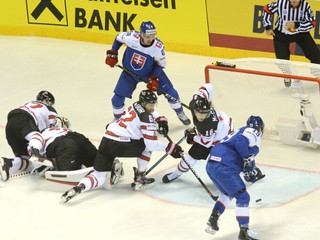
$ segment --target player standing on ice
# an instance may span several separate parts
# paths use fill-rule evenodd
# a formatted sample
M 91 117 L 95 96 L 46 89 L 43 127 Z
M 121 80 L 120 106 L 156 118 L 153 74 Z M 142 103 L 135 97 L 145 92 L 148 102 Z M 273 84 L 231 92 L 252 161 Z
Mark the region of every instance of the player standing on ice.
M 166 60 L 164 46 L 162 42 L 156 37 L 156 29 L 153 23 L 149 21 L 141 23 L 140 32 L 135 31 L 127 32 L 120 32 L 116 37 L 111 50 L 107 50 L 106 64 L 113 68 L 118 62 L 118 51 L 122 44 L 126 44 L 127 47 L 124 53 L 122 61 L 123 67 L 133 73 L 143 78 L 147 78 L 149 82 L 146 87 L 153 91 L 157 91 L 158 88 L 176 99 L 179 99 L 179 94 L 174 88 L 171 82 L 163 70 L 166 66 Z M 131 98 L 132 94 L 140 80 L 123 71 L 120 76 L 117 84 L 114 90 L 114 95 L 112 98 L 113 113 L 115 119 L 119 119 L 124 112 L 125 106 L 125 98 Z M 184 125 L 190 125 L 190 121 L 184 112 L 180 102 L 176 102 L 167 97 L 167 99 L 170 105 Z
M 185 132 L 187 143 L 192 145 L 187 154 L 184 156 L 186 161 L 192 166 L 194 166 L 198 160 L 206 160 L 210 152 L 211 148 L 230 133 L 233 131 L 233 126 L 232 119 L 223 112 L 217 111 L 211 106 L 213 89 L 212 84 L 204 84 L 194 95 L 189 105 L 192 113 L 195 129 L 187 130 Z M 162 181 L 165 183 L 169 183 L 173 181 L 189 170 L 189 168 L 185 162 L 181 160 L 174 171 L 163 176 Z
M 54 96 L 49 91 L 40 91 L 36 97 L 36 101 L 29 102 L 9 112 L 8 117 L 8 121 L 6 127 L 6 135 L 7 141 L 11 148 L 15 156 L 13 159 L 5 158 L 0 159 L 0 173 L 3 181 L 7 181 L 10 177 L 9 170 L 12 166 L 18 166 L 19 171 L 20 170 L 34 169 L 35 167 L 30 164 L 29 161 L 30 156 L 39 157 L 43 157 L 40 153 L 42 150 L 45 142 L 41 133 L 41 131 L 54 125 L 56 121 L 57 113 L 53 106 L 55 102 Z
M 153 151 L 165 151 L 175 158 L 180 158 L 183 151 L 181 147 L 172 142 L 166 144 L 158 140 L 157 135 L 157 130 L 156 121 L 159 125 L 158 132 L 165 135 L 168 133 L 168 124 L 166 118 L 158 114 L 154 111 L 157 100 L 155 93 L 150 90 L 144 90 L 140 92 L 139 101 L 132 104 L 122 116 L 115 122 L 108 125 L 106 131 L 98 149 L 98 153 L 94 163 L 94 171 L 81 180 L 77 186 L 62 194 L 62 201 L 67 202 L 75 196 L 83 192 L 100 187 L 110 188 L 110 179 L 113 162 L 116 157 L 137 157 L 137 162 L 138 168 L 134 167 L 134 185 L 135 190 L 139 190 L 155 182 L 154 178 L 146 178 L 145 173 Z
M 208 221 L 206 232 L 212 234 L 219 230 L 218 224 L 218 220 L 234 197 L 236 200 L 235 214 L 240 228 L 238 239 L 243 240 L 256 240 L 253 235 L 255 235 L 249 229 L 249 208 L 250 196 L 247 191 L 245 185 L 239 173 L 243 172 L 245 180 L 249 182 L 254 182 L 264 177 L 259 169 L 255 165 L 255 157 L 259 152 L 260 145 L 264 127 L 264 121 L 258 116 L 251 116 L 247 121 L 247 125 L 239 129 L 222 140 L 218 145 L 211 149 L 210 155 L 207 162 L 206 168 L 207 174 L 221 193 L 213 208 L 212 213 Z

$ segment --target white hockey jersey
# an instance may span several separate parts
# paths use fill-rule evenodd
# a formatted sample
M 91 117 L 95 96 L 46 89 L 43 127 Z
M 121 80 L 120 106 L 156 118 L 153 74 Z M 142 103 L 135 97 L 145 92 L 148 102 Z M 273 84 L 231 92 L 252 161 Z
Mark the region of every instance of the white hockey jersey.
M 232 118 L 228 117 L 224 112 L 220 111 L 216 111 L 217 116 L 219 121 L 217 125 L 217 129 L 213 131 L 206 131 L 203 133 L 198 132 L 198 133 L 194 138 L 193 140 L 198 143 L 208 148 L 217 144 L 225 137 L 229 134 L 234 131 L 234 127 L 233 125 Z
M 138 140 L 143 138 L 146 146 L 146 151 L 165 151 L 167 144 L 164 143 L 158 140 L 157 135 L 157 126 L 155 121 L 156 117 L 156 113 L 151 114 L 145 111 L 145 110 L 138 102 L 134 102 L 128 109 L 117 121 L 112 123 L 108 126 L 106 131 L 104 137 L 118 141 L 123 142 L 130 142 L 131 139 Z
M 23 110 L 29 113 L 33 118 L 39 130 L 41 131 L 47 128 L 54 126 L 56 121 L 57 114 L 54 108 L 50 106 L 46 106 L 46 105 L 40 102 L 36 101 L 32 101 L 32 102 L 27 103 L 19 107 L 19 109 Z
M 211 83 L 207 83 L 203 85 L 202 85 L 194 95 L 193 94 L 193 99 L 195 99 L 199 96 L 207 99 L 209 103 L 211 103 L 213 98 L 213 85 Z
M 57 137 L 64 136 L 69 132 L 72 130 L 65 128 L 61 128 L 51 127 L 53 128 L 48 128 L 43 131 L 42 134 L 43 138 L 45 142 L 44 148 L 42 149 L 46 149 Z
M 143 76 L 148 76 L 155 71 L 155 66 L 160 66 L 161 68 L 165 68 L 167 63 L 166 64 L 165 52 L 164 47 L 161 41 L 157 38 L 155 38 L 153 44 L 150 46 L 145 47 L 140 44 L 140 33 L 135 31 L 129 32 L 121 32 L 117 35 L 115 43 L 113 45 L 112 49 L 117 50 L 120 48 L 121 44 L 126 44 L 127 47 L 123 56 L 122 62 L 124 67 L 138 75 Z M 159 73 L 157 71 L 157 76 Z

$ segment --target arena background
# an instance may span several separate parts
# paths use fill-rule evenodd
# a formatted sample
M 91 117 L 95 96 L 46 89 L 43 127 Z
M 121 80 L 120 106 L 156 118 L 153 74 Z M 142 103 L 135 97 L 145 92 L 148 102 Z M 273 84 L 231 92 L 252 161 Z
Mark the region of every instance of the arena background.
M 261 20 L 263 6 L 272 0 L 249 0 L 245 1 L 191 0 L 53 0 L 49 1 L 39 0 L 13 0 L 0 2 L 0 35 L 39 36 L 111 44 L 117 32 L 138 29 L 142 21 L 152 20 L 156 26 L 159 38 L 163 41 L 168 51 L 227 58 L 260 57 L 274 58 L 272 39 L 265 34 Z M 320 44 L 319 22 L 320 18 L 320 2 L 315 0 L 309 1 L 317 20 L 317 24 L 312 34 L 317 43 Z M 292 60 L 306 61 L 300 49 L 292 44 Z

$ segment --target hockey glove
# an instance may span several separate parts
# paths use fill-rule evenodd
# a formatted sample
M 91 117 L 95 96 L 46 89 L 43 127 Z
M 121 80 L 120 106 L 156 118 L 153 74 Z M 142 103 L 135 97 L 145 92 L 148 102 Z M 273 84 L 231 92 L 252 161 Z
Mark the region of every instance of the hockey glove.
M 252 171 L 244 171 L 244 178 L 247 182 L 251 182 L 253 183 L 257 180 L 256 173 L 254 170 Z
M 254 170 L 256 173 L 256 178 L 255 182 L 256 182 L 264 178 L 266 175 L 262 173 L 262 172 L 259 168 L 255 166 L 254 169 Z
M 158 90 L 159 78 L 158 76 L 150 76 L 148 79 L 149 82 L 148 82 L 146 86 L 149 90 L 153 91 L 157 91 Z
M 255 166 L 255 159 L 253 154 L 250 154 L 250 155 L 244 158 L 243 159 L 244 164 L 243 169 L 244 172 L 249 172 L 253 171 L 253 170 Z
M 105 62 L 108 65 L 113 68 L 118 62 L 118 51 L 116 50 L 109 50 L 106 52 L 107 56 Z
M 187 143 L 190 144 L 194 144 L 195 142 L 194 143 L 194 138 L 197 134 L 196 133 L 195 128 L 190 128 L 192 129 L 186 129 L 184 133 L 186 140 Z
M 167 118 L 163 116 L 159 116 L 156 120 L 157 124 L 158 122 L 158 127 L 157 132 L 158 130 L 159 134 L 167 135 L 169 131 L 168 122 Z
M 165 150 L 166 150 L 167 154 L 169 154 L 174 158 L 181 158 L 181 154 L 183 153 L 183 149 L 178 145 L 172 142 L 170 143 L 169 143 Z

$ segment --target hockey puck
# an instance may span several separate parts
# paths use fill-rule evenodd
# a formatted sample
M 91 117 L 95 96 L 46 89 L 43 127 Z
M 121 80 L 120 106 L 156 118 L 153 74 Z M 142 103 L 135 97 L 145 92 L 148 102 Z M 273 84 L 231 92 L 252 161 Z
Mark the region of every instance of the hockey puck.
M 262 201 L 261 197 L 259 200 L 258 198 L 255 202 L 257 203 Z

